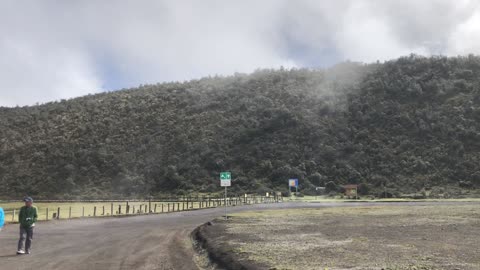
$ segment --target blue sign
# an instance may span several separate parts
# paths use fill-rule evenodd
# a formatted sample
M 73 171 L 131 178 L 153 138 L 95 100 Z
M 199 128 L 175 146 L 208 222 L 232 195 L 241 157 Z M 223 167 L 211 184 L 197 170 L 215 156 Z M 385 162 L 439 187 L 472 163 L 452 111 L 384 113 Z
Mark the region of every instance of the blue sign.
M 298 179 L 289 179 L 289 187 L 298 187 Z

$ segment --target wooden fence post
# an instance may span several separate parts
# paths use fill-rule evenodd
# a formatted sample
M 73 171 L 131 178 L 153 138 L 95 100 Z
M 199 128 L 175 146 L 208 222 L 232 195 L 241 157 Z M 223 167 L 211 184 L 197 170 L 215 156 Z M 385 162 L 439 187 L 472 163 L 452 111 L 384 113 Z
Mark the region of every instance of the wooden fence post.
M 163 214 L 164 210 L 164 204 L 162 202 L 161 207 L 161 211 Z
M 60 207 L 58 207 L 57 212 L 57 220 L 60 219 Z
M 154 213 L 158 212 L 157 211 L 157 204 L 155 202 L 154 209 Z
M 110 215 L 113 216 L 114 215 L 113 210 L 113 203 L 111 203 L 111 210 Z
M 71 209 L 72 209 L 70 205 L 69 210 L 69 219 L 71 219 Z
M 46 211 L 46 221 L 48 221 L 49 217 L 49 210 L 47 206 Z
M 149 198 L 148 207 L 149 208 L 148 211 L 150 213 L 152 213 L 151 206 L 151 198 Z
M 105 214 L 105 207 L 103 204 L 102 209 L 102 216 L 106 215 Z
M 121 204 L 119 204 L 118 210 L 118 214 L 121 215 Z
M 93 216 L 96 217 L 96 211 L 97 207 L 95 205 L 94 208 Z
M 129 214 L 130 210 L 130 206 L 128 200 L 126 203 L 126 214 Z
M 82 210 L 82 217 L 86 216 L 85 215 L 85 208 L 83 205 Z
M 16 210 L 14 208 L 12 218 L 12 222 L 16 221 L 15 220 L 15 214 Z

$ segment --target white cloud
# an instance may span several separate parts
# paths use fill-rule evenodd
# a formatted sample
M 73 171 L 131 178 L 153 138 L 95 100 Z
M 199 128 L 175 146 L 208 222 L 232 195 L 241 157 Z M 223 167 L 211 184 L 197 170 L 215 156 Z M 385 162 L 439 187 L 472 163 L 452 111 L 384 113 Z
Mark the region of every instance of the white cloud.
M 480 12 L 477 12 L 467 20 L 458 26 L 453 33 L 449 38 L 448 43 L 449 53 L 455 55 L 459 55 L 467 53 L 480 54 Z
M 410 47 L 405 46 L 398 41 L 396 36 L 389 24 L 380 16 L 368 16 L 369 12 L 373 7 L 362 2 L 358 1 L 352 5 L 345 12 L 342 28 L 336 36 L 336 44 L 345 57 L 352 60 L 371 62 L 378 60 L 385 60 L 412 53 L 413 52 L 421 54 L 426 52 L 420 47 Z
M 12 106 L 45 102 L 53 100 L 73 97 L 95 92 L 101 90 L 101 84 L 94 74 L 95 66 L 89 62 L 89 57 L 81 52 L 67 49 L 46 47 L 40 48 L 38 44 L 34 47 L 32 43 L 18 40 L 12 41 L 4 39 L 0 47 L 0 91 L 0 105 L 7 106 Z
M 365 61 L 386 60 L 411 53 L 456 55 L 480 52 L 480 11 L 476 0 L 453 1 L 443 0 L 421 1 L 408 0 L 402 1 L 385 0 L 359 1 L 352 0 L 324 1 L 305 0 L 301 1 L 272 0 L 260 1 L 183 0 L 177 1 L 50 1 L 34 2 L 20 1 L 0 1 L 0 106 L 26 105 L 102 91 L 109 85 L 133 86 L 143 83 L 189 79 L 209 75 L 252 71 L 261 67 L 296 66 L 315 63 L 322 66 L 328 57 L 336 61 L 346 60 Z

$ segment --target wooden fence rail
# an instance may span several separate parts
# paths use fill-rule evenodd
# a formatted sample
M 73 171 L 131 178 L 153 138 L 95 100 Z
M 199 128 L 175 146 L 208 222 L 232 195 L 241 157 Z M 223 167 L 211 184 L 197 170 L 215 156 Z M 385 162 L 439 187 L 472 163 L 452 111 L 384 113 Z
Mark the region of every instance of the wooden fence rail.
M 247 205 L 265 203 L 276 203 L 284 201 L 281 196 L 274 196 L 270 197 L 253 195 L 229 197 L 226 200 L 219 196 L 172 196 L 148 199 L 146 200 L 107 200 L 71 201 L 49 200 L 48 201 L 36 200 L 34 204 L 38 208 L 38 221 L 46 221 L 54 219 L 66 219 L 92 217 L 119 216 L 164 213 L 219 207 L 223 207 L 226 201 L 227 206 Z M 18 216 L 19 208 L 5 209 L 5 221 L 9 223 L 18 222 Z M 3 202 L 0 202 L 1 207 Z

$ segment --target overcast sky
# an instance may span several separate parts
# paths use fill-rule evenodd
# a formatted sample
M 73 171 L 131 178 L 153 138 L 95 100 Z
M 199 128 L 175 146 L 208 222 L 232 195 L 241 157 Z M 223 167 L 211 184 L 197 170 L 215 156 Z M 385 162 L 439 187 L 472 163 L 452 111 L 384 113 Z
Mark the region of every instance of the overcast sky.
M 345 60 L 368 62 L 387 60 L 412 53 L 427 55 L 451 55 L 480 54 L 480 1 L 454 0 L 364 0 L 314 0 L 310 1 L 258 0 L 217 0 L 126 1 L 121 0 L 47 1 L 0 0 L 0 106 L 28 105 L 104 91 L 132 87 L 141 84 L 192 79 L 210 75 L 252 71 L 258 68 L 284 67 L 326 67 Z

